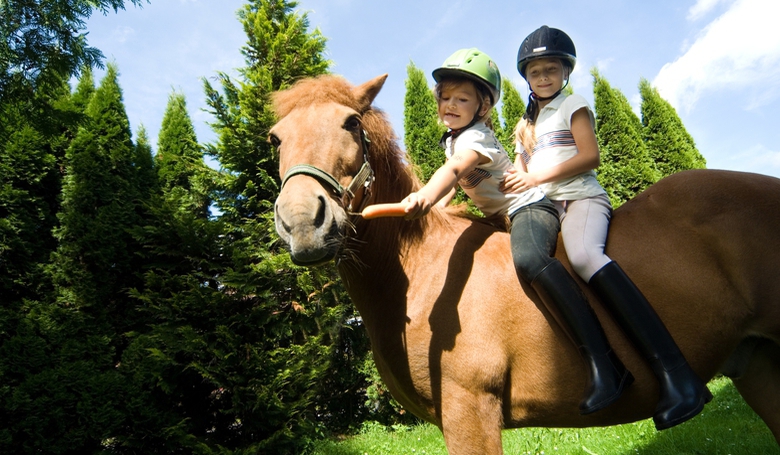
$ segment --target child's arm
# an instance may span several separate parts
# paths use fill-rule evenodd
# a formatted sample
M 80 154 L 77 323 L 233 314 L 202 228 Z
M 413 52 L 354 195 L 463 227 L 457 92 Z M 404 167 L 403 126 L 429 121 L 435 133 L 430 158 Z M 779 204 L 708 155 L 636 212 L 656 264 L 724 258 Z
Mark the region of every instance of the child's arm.
M 406 219 L 415 219 L 426 215 L 434 204 L 454 191 L 459 179 L 470 172 L 479 164 L 489 161 L 488 158 L 472 150 L 457 151 L 447 162 L 436 171 L 426 185 L 418 191 L 407 196 L 404 200 L 407 204 L 406 213 Z
M 520 192 L 541 184 L 560 180 L 577 175 L 592 169 L 596 169 L 600 163 L 599 151 L 596 137 L 586 108 L 581 108 L 572 114 L 571 123 L 571 130 L 578 152 L 575 156 L 555 166 L 530 173 L 523 172 L 519 169 L 508 174 L 502 188 L 505 193 L 514 192 Z
M 455 195 L 456 191 L 456 187 L 453 187 L 449 192 L 435 204 L 441 208 L 445 208 L 451 201 Z

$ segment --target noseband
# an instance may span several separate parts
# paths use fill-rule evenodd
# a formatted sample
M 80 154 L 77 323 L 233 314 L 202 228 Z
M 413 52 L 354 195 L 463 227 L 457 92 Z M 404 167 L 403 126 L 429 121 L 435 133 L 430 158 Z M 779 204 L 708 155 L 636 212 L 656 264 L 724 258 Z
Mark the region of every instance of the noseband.
M 289 169 L 282 180 L 281 189 L 292 176 L 299 175 L 307 175 L 315 178 L 327 186 L 331 188 L 341 201 L 342 205 L 349 215 L 354 215 L 359 214 L 367 201 L 370 194 L 370 187 L 374 180 L 374 174 L 372 169 L 368 160 L 368 150 L 370 142 L 364 129 L 361 129 L 361 144 L 363 155 L 363 163 L 360 169 L 354 177 L 348 187 L 344 187 L 330 174 L 310 164 L 301 164 L 293 166 Z M 363 190 L 358 199 L 356 196 L 361 189 Z

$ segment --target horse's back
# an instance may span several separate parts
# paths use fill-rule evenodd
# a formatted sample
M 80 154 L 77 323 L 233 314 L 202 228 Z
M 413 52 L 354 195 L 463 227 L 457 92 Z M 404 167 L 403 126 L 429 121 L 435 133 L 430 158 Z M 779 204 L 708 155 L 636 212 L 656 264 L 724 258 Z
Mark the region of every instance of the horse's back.
M 727 345 L 736 342 L 748 332 L 780 337 L 780 306 L 777 301 L 780 290 L 777 273 L 780 263 L 780 179 L 758 174 L 711 170 L 695 170 L 678 173 L 660 181 L 615 211 L 611 225 L 607 248 L 608 255 L 621 264 L 644 292 L 674 334 L 684 334 L 678 342 L 712 352 L 710 343 Z M 724 318 L 734 324 L 723 324 Z
M 780 230 L 780 179 L 759 174 L 712 170 L 692 170 L 674 174 L 660 181 L 615 211 L 611 225 L 607 248 L 607 253 L 618 257 L 626 252 L 636 257 L 636 251 L 655 252 L 659 262 L 666 262 L 681 255 L 689 256 L 697 253 L 737 261 L 780 260 Z M 670 255 L 657 254 L 660 250 Z M 652 258 L 644 256 L 643 261 Z

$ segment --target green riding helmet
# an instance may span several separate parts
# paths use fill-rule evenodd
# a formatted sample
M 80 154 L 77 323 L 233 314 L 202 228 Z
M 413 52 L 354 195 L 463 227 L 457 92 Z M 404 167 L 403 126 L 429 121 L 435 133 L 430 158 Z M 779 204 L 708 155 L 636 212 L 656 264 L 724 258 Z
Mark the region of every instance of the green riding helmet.
M 441 67 L 435 69 L 432 73 L 433 78 L 437 83 L 447 76 L 462 77 L 468 78 L 488 89 L 491 97 L 492 106 L 495 106 L 500 97 L 501 81 L 500 71 L 494 61 L 486 54 L 475 48 L 458 50 L 445 60 Z

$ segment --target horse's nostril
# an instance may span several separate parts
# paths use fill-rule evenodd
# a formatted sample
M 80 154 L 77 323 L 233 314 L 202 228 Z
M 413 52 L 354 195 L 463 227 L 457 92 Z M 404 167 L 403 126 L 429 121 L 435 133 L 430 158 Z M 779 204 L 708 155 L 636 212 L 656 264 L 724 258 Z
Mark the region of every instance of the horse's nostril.
M 321 227 L 324 223 L 325 219 L 325 211 L 327 203 L 326 199 L 322 195 L 318 196 L 319 206 L 314 220 L 314 224 L 317 228 Z

